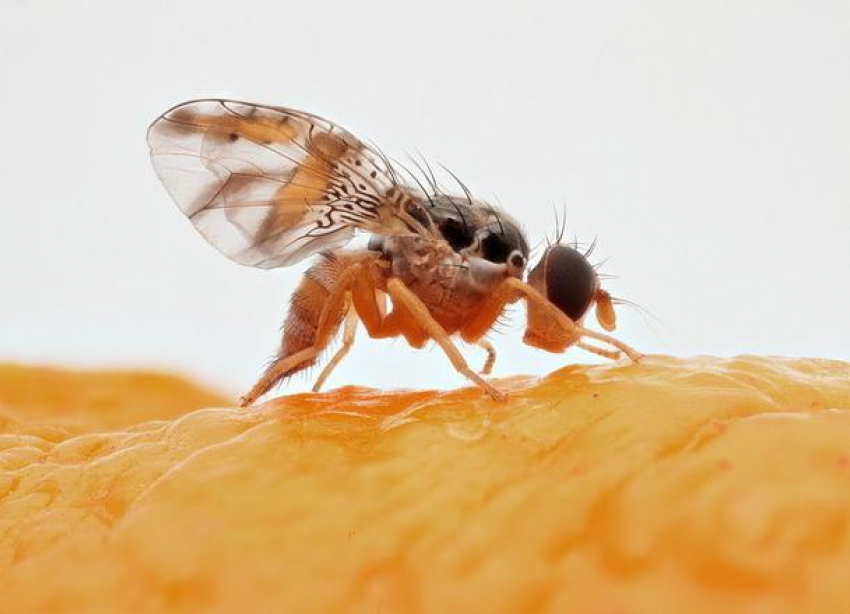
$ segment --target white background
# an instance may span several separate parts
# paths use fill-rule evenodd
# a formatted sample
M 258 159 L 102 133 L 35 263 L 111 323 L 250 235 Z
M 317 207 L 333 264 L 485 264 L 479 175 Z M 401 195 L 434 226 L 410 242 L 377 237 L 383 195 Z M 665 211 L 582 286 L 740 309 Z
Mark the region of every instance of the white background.
M 586 241 L 597 235 L 611 293 L 637 302 L 658 316 L 657 334 L 633 311 L 621 310 L 619 336 L 642 350 L 680 355 L 749 353 L 850 358 L 848 266 L 850 262 L 850 6 L 846 1 L 637 2 L 239 2 L 83 2 L 4 0 L 0 6 L 0 157 L 0 359 L 78 366 L 136 366 L 175 369 L 237 393 L 249 386 L 275 348 L 287 300 L 305 266 L 265 272 L 234 265 L 205 243 L 173 205 L 150 167 L 144 131 L 157 114 L 183 100 L 214 95 L 294 107 L 325 116 L 399 157 L 416 149 L 456 171 L 479 196 L 498 200 L 525 224 L 533 244 L 553 227 L 553 205 L 567 208 L 571 231 Z M 374 341 L 364 336 L 330 382 L 385 386 L 455 386 L 464 383 L 436 350 L 412 351 L 401 342 Z M 495 374 L 543 373 L 569 361 L 591 360 L 578 350 L 554 357 L 521 345 L 522 313 L 494 341 L 501 351 Z M 479 349 L 465 349 L 474 365 L 483 358 Z M 304 389 L 307 380 L 296 380 L 289 389 Z

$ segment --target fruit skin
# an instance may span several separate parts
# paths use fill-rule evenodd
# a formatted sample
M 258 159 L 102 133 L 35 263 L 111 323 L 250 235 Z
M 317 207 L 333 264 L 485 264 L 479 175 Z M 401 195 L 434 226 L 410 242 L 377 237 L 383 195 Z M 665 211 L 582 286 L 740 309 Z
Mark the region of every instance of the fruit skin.
M 827 612 L 850 610 L 846 578 L 850 559 L 850 364 L 830 361 L 748 357 L 730 359 L 649 357 L 641 365 L 566 367 L 542 379 L 518 378 L 501 382 L 512 393 L 509 404 L 495 404 L 475 390 L 388 393 L 350 387 L 318 395 L 294 395 L 246 410 L 210 409 L 106 430 L 92 406 L 90 431 L 4 421 L 0 438 L 0 587 L 5 611 L 338 611 Z

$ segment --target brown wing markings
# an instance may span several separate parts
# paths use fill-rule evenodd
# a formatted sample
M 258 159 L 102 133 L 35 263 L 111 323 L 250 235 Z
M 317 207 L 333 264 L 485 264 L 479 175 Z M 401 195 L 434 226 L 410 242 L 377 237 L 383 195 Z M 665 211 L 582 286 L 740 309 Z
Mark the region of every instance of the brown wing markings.
M 217 130 L 217 126 L 213 123 L 205 125 L 176 120 L 170 117 L 164 116 L 159 119 L 178 125 L 192 127 L 204 132 L 204 139 L 208 135 L 211 130 L 218 134 L 229 134 L 229 131 Z M 300 166 L 302 163 L 283 152 L 273 147 L 268 143 L 259 141 L 242 134 L 241 136 L 253 144 L 266 150 L 286 160 L 294 166 Z M 195 154 L 166 154 L 169 155 L 184 155 L 203 159 L 208 161 L 212 158 Z M 311 154 L 306 150 L 300 144 L 293 140 L 289 142 L 299 146 L 307 155 Z M 250 161 L 243 158 L 233 158 L 239 161 L 254 165 Z M 330 174 L 324 177 L 329 180 L 334 177 Z M 283 143 L 286 141 L 279 141 Z
M 186 102 L 167 111 L 152 125 L 149 140 L 158 174 L 181 209 L 208 241 L 236 261 L 255 266 L 285 266 L 322 249 L 341 246 L 352 237 L 356 229 L 382 233 L 408 232 L 403 216 L 399 216 L 399 193 L 404 191 L 389 160 L 346 131 L 327 120 L 298 111 L 234 101 L 207 99 Z
M 287 120 L 289 116 L 296 117 L 307 123 L 305 138 L 307 144 L 316 147 L 307 147 L 294 138 L 288 140 L 309 157 L 322 159 L 330 168 L 324 167 L 326 174 L 321 174 L 328 180 L 328 185 L 334 185 L 335 181 L 347 181 L 355 193 L 354 202 L 363 205 L 368 203 L 376 214 L 371 220 L 378 220 L 377 209 L 381 206 L 380 187 L 375 182 L 379 170 L 394 188 L 397 184 L 397 178 L 391 165 L 386 157 L 379 154 L 388 169 L 379 169 L 374 160 L 368 158 L 364 144 L 358 139 L 346 131 L 336 132 L 339 128 L 336 124 L 310 114 L 280 107 L 264 107 L 260 105 L 246 105 L 253 113 L 257 107 L 281 113 L 281 121 Z M 366 176 L 359 170 L 356 158 L 354 167 L 344 158 L 347 152 L 353 152 L 355 156 L 365 157 L 374 166 L 373 175 Z M 227 101 L 217 101 L 223 108 L 237 118 L 245 119 L 245 116 L 229 106 Z M 377 197 L 368 192 L 363 184 L 358 185 L 349 172 L 359 178 L 370 187 Z M 344 167 L 348 172 L 334 173 L 332 168 L 335 164 Z M 296 164 L 291 158 L 271 147 L 272 152 L 277 153 Z M 250 138 L 255 144 L 267 147 L 267 143 L 258 143 Z M 321 128 L 322 132 L 314 132 L 317 127 Z M 353 197 L 346 191 L 346 197 Z
M 232 115 L 228 116 L 206 116 L 200 113 L 194 112 L 182 106 L 167 112 L 169 119 L 179 122 L 192 124 L 193 119 L 200 121 L 201 125 L 195 127 L 214 128 L 229 135 L 238 134 L 258 144 L 269 142 L 285 142 L 294 140 L 298 133 L 295 127 L 289 126 L 289 122 L 275 124 L 264 117 L 256 117 L 246 118 L 240 114 L 236 114 L 222 101 L 217 101 L 220 106 Z
M 266 198 L 255 201 L 233 199 L 227 196 L 227 190 L 237 191 L 240 187 L 237 180 L 242 179 L 246 183 L 260 179 L 280 184 L 285 188 L 289 186 L 295 186 L 303 189 L 304 194 L 316 188 L 291 181 L 285 181 L 269 175 L 258 166 L 245 161 L 259 171 L 260 175 L 254 175 L 230 171 L 217 160 L 202 156 L 196 156 L 192 154 L 173 154 L 202 159 L 207 163 L 220 166 L 229 173 L 228 178 L 200 209 L 189 214 L 188 219 L 192 220 L 205 211 L 213 209 L 230 209 L 250 207 L 274 207 L 278 213 L 289 212 L 285 217 L 289 223 L 297 223 L 303 216 L 305 200 L 301 197 L 289 198 L 281 194 L 270 203 Z M 287 204 L 287 200 L 295 200 L 299 204 L 297 209 L 291 204 Z M 306 206 L 311 207 L 308 201 Z
M 313 159 L 307 159 L 297 169 L 292 179 L 298 181 L 281 186 L 275 195 L 273 202 L 277 205 L 287 200 L 298 201 L 304 203 L 297 210 L 285 209 L 286 213 L 282 211 L 276 216 L 269 216 L 258 231 L 258 237 L 261 241 L 296 225 L 305 218 L 305 214 L 311 211 L 311 201 L 320 200 L 326 196 L 329 181 L 310 176 L 314 171 L 313 166 L 318 162 Z M 322 211 L 322 216 L 326 215 L 326 211 Z
M 303 151 L 306 156 L 314 156 L 316 153 L 304 147 L 296 138 L 300 135 L 307 136 L 308 132 L 313 129 L 314 123 L 308 119 L 300 117 L 301 112 L 288 111 L 288 114 L 301 120 L 307 125 L 301 130 L 295 129 L 288 133 L 280 133 L 285 138 L 265 139 L 259 137 L 263 134 L 253 129 L 253 125 L 259 119 L 252 119 L 248 122 L 246 117 L 227 106 L 226 101 L 216 100 L 215 102 L 229 113 L 235 119 L 231 122 L 222 120 L 220 116 L 208 115 L 192 112 L 180 106 L 163 114 L 160 119 L 179 125 L 194 128 L 203 133 L 205 140 L 211 132 L 215 134 L 229 136 L 233 134 L 237 126 L 242 128 L 237 134 L 255 145 L 283 158 L 296 167 L 302 166 L 302 162 L 271 146 L 273 142 L 292 145 Z M 276 107 L 255 106 L 281 113 L 281 117 L 288 123 L 289 117 Z M 333 172 L 327 171 L 321 176 L 329 181 L 335 178 Z M 267 126 L 274 132 L 275 125 L 266 121 Z M 251 162 L 239 157 L 238 161 L 250 163 Z M 195 123 L 192 119 L 197 119 L 200 123 Z
M 259 147 L 266 149 L 290 162 L 297 170 L 290 181 L 277 180 L 281 187 L 270 204 L 273 206 L 289 199 L 302 203 L 310 199 L 321 198 L 328 183 L 334 179 L 333 173 L 325 166 L 318 166 L 311 157 L 301 163 L 266 143 L 258 140 L 263 133 L 253 129 L 253 124 L 247 122 L 239 116 L 233 122 L 223 121 L 218 117 L 190 112 L 184 109 L 178 109 L 179 114 L 173 113 L 162 118 L 172 123 L 191 127 L 203 132 L 203 139 L 207 139 L 211 132 L 217 134 L 233 134 L 237 129 L 242 137 Z M 307 208 L 300 204 L 299 206 L 275 207 L 278 215 L 270 216 L 257 232 L 255 238 L 260 241 L 264 240 L 297 224 L 304 219 Z M 216 205 L 216 200 L 234 186 L 234 177 L 257 177 L 244 173 L 236 174 L 220 161 L 227 158 L 214 159 L 208 156 L 200 156 L 193 154 L 168 154 L 172 155 L 190 155 L 202 159 L 207 165 L 215 165 L 227 175 L 216 192 L 209 197 L 201 208 L 189 214 L 190 220 L 206 209 L 225 208 L 235 208 L 229 200 L 230 207 Z M 261 178 L 269 177 L 264 169 L 244 158 L 232 158 L 257 169 Z M 288 135 L 282 133 L 294 143 L 301 145 Z M 221 106 L 232 112 L 225 104 Z M 295 180 L 300 177 L 304 183 Z M 234 225 L 239 226 L 232 218 Z M 295 131 L 288 133 L 295 135 Z
M 330 127 L 324 132 L 314 133 L 315 124 L 311 123 L 307 136 L 308 143 L 316 142 L 319 151 L 303 149 L 309 155 L 319 155 L 328 162 L 337 165 L 347 170 L 341 170 L 337 175 L 350 183 L 354 191 L 370 196 L 366 191 L 364 186 L 359 186 L 351 176 L 353 174 L 370 186 L 375 193 L 379 192 L 381 187 L 377 185 L 377 171 L 380 171 L 393 187 L 397 186 L 397 180 L 391 165 L 387 164 L 387 170 L 378 168 L 374 160 L 368 156 L 368 149 L 360 140 L 344 131 L 340 135 L 334 132 L 339 127 L 329 122 L 325 122 Z M 375 175 L 364 175 L 361 171 L 363 157 L 373 166 Z M 353 167 L 345 157 L 347 152 L 352 152 Z M 330 157 L 323 149 L 330 147 L 336 149 Z M 375 204 L 380 206 L 380 201 L 376 199 Z M 321 142 L 315 141 L 322 138 Z
M 224 168 L 232 176 L 239 176 L 259 178 L 278 183 L 283 186 L 288 185 L 299 185 L 291 180 L 284 180 L 271 175 L 259 166 L 248 160 L 241 158 L 232 158 L 249 165 L 256 169 L 257 174 L 253 175 L 241 172 L 231 170 L 220 162 L 221 161 L 210 157 L 197 154 L 183 153 L 169 153 L 163 155 L 174 156 L 181 156 L 194 159 L 199 159 L 210 164 L 215 164 Z M 217 208 L 211 203 L 208 204 L 213 208 Z M 221 158 L 224 159 L 232 159 L 230 158 Z
M 281 114 L 281 122 L 288 123 L 290 117 L 298 118 L 306 124 L 306 129 L 285 140 L 279 140 L 278 142 L 291 144 L 299 149 L 308 157 L 319 157 L 331 165 L 337 162 L 348 149 L 353 149 L 358 146 L 362 148 L 362 143 L 354 137 L 344 132 L 340 135 L 333 132 L 338 128 L 335 124 L 322 119 L 302 112 L 280 107 L 264 107 L 256 105 L 260 108 L 264 108 Z M 223 108 L 238 118 L 246 118 L 242 114 L 228 106 L 226 101 L 219 101 Z M 305 146 L 295 137 L 303 135 L 308 144 L 315 143 L 318 149 L 314 150 Z M 275 149 L 271 148 L 273 152 L 278 153 L 294 164 L 302 164 Z M 271 143 L 259 142 L 247 136 L 245 137 L 260 146 L 269 146 Z M 324 124 L 323 131 L 314 136 L 313 131 L 320 124 Z M 334 178 L 333 172 L 325 177 L 330 180 Z M 354 142 L 349 143 L 346 137 Z M 316 142 L 316 138 L 322 139 Z
M 373 192 L 378 192 L 380 188 L 356 168 L 345 161 L 345 155 L 350 152 L 355 155 L 363 155 L 363 146 L 361 142 L 347 133 L 338 134 L 334 132 L 337 127 L 329 122 L 322 121 L 322 131 L 316 133 L 317 123 L 313 118 L 306 118 L 307 128 L 305 136 L 307 146 L 302 145 L 296 137 L 288 141 L 303 151 L 307 157 L 297 167 L 293 180 L 301 176 L 303 183 L 291 181 L 282 186 L 274 202 L 290 199 L 305 202 L 301 208 L 286 207 L 287 215 L 272 216 L 258 231 L 257 236 L 260 240 L 270 238 L 303 220 L 306 212 L 314 208 L 309 204 L 312 199 L 327 201 L 328 210 L 321 213 L 322 217 L 327 219 L 328 226 L 334 223 L 332 214 L 341 210 L 337 202 L 353 203 L 369 211 L 371 215 L 348 216 L 339 220 L 362 224 L 378 220 L 377 210 L 382 204 L 380 197 L 369 193 L 363 183 L 358 184 L 345 170 L 335 174 L 333 166 L 343 167 L 369 185 Z M 222 107 L 234 116 L 241 119 L 243 115 L 225 103 L 220 103 Z M 247 139 L 259 146 L 269 147 L 267 143 L 258 143 L 255 136 L 248 135 Z M 272 147 L 272 151 L 292 161 L 290 157 Z M 351 194 L 344 183 L 347 182 L 355 193 Z M 297 112 L 287 111 L 294 116 L 299 116 Z M 346 197 L 339 196 L 339 191 L 343 191 Z M 283 121 L 288 117 L 281 111 Z M 215 121 L 209 127 L 216 128 Z

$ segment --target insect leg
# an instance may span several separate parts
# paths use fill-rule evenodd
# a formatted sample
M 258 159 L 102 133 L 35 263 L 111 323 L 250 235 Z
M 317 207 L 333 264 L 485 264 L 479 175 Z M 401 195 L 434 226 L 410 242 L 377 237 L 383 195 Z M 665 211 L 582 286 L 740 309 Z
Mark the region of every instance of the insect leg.
M 637 362 L 644 356 L 624 343 L 610 336 L 587 329 L 573 321 L 554 305 L 538 290 L 516 278 L 508 278 L 502 283 L 517 290 L 524 298 L 528 302 L 547 312 L 547 317 L 552 320 L 563 333 L 574 333 L 581 337 L 587 337 L 601 341 L 614 347 L 626 354 L 633 362 Z
M 333 370 L 349 352 L 354 342 L 358 319 L 356 311 L 351 307 L 346 315 L 342 346 L 339 349 L 324 368 L 312 388 L 313 392 L 318 392 L 321 388 Z
M 318 319 L 315 325 L 315 332 L 307 346 L 292 353 L 281 355 L 270 364 L 260 379 L 245 396 L 240 399 L 240 407 L 249 406 L 258 398 L 264 394 L 279 380 L 304 368 L 311 364 L 332 339 L 333 335 L 338 329 L 338 322 L 331 316 L 345 311 L 348 291 L 361 268 L 361 264 L 354 264 L 343 270 L 336 280 L 327 296 L 323 298 L 323 305 Z
M 622 342 L 613 337 L 580 327 L 581 335 L 587 337 L 592 338 L 606 343 L 616 348 L 625 354 L 634 362 L 639 362 L 644 355 Z
M 486 351 L 487 355 L 485 363 L 480 372 L 481 375 L 490 375 L 496 359 L 496 351 L 493 345 L 488 340 L 481 338 L 474 343 Z
M 266 370 L 261 378 L 252 388 L 248 393 L 240 398 L 240 407 L 245 407 L 251 405 L 258 398 L 264 394 L 280 379 L 286 375 L 297 370 L 299 366 L 303 365 L 310 362 L 316 358 L 320 350 L 316 346 L 311 346 L 293 354 L 276 359 Z
M 397 327 L 391 326 L 392 322 L 387 321 L 385 294 L 376 290 L 375 281 L 367 268 L 362 268 L 352 284 L 352 302 L 359 318 L 370 337 L 375 338 L 387 338 L 399 334 Z
M 576 346 L 586 351 L 612 360 L 616 360 L 620 358 L 622 352 L 616 351 L 610 351 L 579 341 Z
M 421 300 L 397 278 L 390 278 L 387 282 L 387 291 L 391 298 L 396 309 L 401 306 L 407 311 L 417 324 L 423 328 L 441 347 L 457 371 L 465 376 L 484 390 L 496 401 L 507 401 L 507 394 L 497 389 L 470 368 L 441 325 L 435 320 Z

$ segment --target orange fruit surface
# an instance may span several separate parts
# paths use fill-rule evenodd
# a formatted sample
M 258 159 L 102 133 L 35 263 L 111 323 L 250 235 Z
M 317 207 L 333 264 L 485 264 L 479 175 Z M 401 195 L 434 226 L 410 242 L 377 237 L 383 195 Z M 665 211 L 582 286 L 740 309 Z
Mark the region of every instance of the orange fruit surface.
M 387 392 L 349 387 L 323 394 L 292 395 L 238 411 L 225 400 L 163 375 L 69 374 L 8 365 L 0 369 L 0 612 L 623 612 L 850 612 L 850 365 L 835 361 L 748 357 L 730 359 L 649 357 L 640 365 L 570 366 L 544 377 L 501 380 L 512 400 L 499 405 L 472 388 L 449 392 Z

